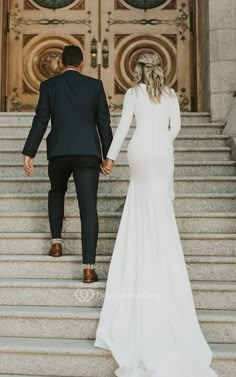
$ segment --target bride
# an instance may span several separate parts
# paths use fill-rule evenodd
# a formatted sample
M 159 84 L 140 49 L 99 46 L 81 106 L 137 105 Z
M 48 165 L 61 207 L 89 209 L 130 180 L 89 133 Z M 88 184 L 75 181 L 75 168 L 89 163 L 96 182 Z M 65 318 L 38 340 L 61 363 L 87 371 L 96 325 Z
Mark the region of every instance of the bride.
M 127 91 L 120 122 L 102 168 L 104 174 L 110 173 L 129 129 L 133 116 L 136 118 L 136 128 L 128 148 L 128 160 L 130 171 L 130 183 L 109 270 L 104 301 L 96 334 L 94 346 L 110 350 L 120 367 L 114 371 L 117 377 L 217 377 L 216 373 L 211 368 L 212 352 L 207 343 L 201 330 L 197 317 L 190 284 L 173 208 L 174 190 L 173 183 L 174 163 L 173 142 L 180 130 L 181 124 L 179 102 L 175 91 L 167 86 L 161 66 L 159 55 L 155 53 L 144 53 L 139 56 L 135 69 L 135 86 Z

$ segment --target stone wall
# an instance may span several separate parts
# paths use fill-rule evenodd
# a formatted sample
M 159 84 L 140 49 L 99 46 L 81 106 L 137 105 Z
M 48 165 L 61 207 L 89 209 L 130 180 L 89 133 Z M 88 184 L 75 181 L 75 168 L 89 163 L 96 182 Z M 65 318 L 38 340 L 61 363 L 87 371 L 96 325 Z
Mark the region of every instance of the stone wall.
M 208 0 L 201 0 L 199 3 L 199 30 L 200 34 L 199 37 L 200 43 L 199 47 L 200 51 L 200 67 L 196 68 L 200 70 L 199 75 L 201 81 L 201 85 L 199 85 L 200 91 L 199 90 L 200 102 L 199 106 L 201 111 L 209 111 L 210 107 L 210 95 L 209 97 L 210 89 L 210 83 L 209 79 L 210 75 L 209 70 L 209 19 Z
M 210 89 L 209 95 L 210 97 L 210 107 L 209 109 L 212 115 L 212 120 L 226 120 L 227 114 L 233 103 L 233 94 L 236 90 L 236 0 L 206 0 L 209 4 L 209 67 Z M 209 70 L 206 64 L 206 72 Z

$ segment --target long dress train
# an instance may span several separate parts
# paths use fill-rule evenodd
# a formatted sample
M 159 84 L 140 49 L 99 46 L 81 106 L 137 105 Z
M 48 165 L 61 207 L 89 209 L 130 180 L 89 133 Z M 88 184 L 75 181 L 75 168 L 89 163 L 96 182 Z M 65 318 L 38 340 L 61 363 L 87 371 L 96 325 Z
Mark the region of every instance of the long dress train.
M 114 371 L 117 377 L 217 377 L 216 373 L 211 368 L 212 352 L 203 335 L 197 318 L 190 284 L 172 202 L 174 198 L 173 178 L 174 164 L 173 141 L 180 131 L 180 112 L 178 98 L 173 89 L 164 91 L 161 96 L 161 104 L 155 104 L 150 101 L 144 83 L 135 88 L 129 89 L 125 96 L 121 119 L 107 156 L 115 161 L 129 129 L 134 113 L 136 120 L 136 128 L 128 147 L 128 161 L 130 169 L 130 183 L 111 261 L 108 276 L 104 301 L 96 334 L 94 346 L 110 350 L 120 367 Z

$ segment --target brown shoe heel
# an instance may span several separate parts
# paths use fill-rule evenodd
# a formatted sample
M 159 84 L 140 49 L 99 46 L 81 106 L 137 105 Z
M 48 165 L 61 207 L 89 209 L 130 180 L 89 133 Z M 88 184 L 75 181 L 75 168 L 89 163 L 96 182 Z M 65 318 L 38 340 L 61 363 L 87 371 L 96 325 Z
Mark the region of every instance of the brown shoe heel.
M 50 249 L 49 255 L 53 257 L 58 257 L 62 256 L 62 247 L 61 243 L 56 243 L 52 244 L 52 245 Z
M 84 274 L 83 281 L 85 283 L 92 283 L 98 281 L 98 277 L 96 271 L 93 269 L 89 268 L 85 268 L 84 270 Z

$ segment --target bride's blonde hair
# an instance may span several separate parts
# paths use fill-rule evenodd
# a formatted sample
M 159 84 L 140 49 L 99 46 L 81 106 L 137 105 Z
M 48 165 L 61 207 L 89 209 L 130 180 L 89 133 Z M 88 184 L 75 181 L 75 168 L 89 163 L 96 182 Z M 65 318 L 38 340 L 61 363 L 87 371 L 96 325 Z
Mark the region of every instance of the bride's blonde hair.
M 165 86 L 167 86 L 167 81 L 163 70 L 161 66 L 161 60 L 159 55 L 155 52 L 145 52 L 139 55 L 134 69 L 134 82 L 135 86 L 141 83 L 146 83 L 147 90 L 150 100 L 156 103 L 160 102 L 160 97 L 163 91 Z

